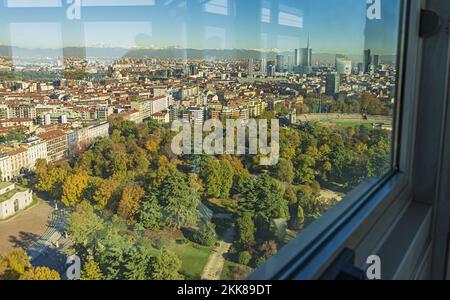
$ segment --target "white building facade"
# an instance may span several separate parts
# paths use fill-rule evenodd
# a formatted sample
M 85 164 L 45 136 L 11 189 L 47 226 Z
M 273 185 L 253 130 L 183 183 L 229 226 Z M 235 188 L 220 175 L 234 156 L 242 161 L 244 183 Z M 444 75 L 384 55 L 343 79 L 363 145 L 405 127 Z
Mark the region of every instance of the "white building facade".
M 17 188 L 14 183 L 2 183 L 0 186 L 0 220 L 8 218 L 12 216 L 31 205 L 33 197 L 31 189 Z

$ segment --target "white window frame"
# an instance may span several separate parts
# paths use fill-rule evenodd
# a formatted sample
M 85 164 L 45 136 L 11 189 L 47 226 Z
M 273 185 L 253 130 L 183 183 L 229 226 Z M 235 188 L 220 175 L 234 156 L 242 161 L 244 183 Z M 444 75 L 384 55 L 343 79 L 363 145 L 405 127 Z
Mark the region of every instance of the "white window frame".
M 439 178 L 449 179 L 449 167 L 440 172 L 427 165 L 437 166 L 445 162 L 449 165 L 449 151 L 443 151 L 444 115 L 447 111 L 446 103 L 448 98 L 448 64 L 442 67 L 443 73 L 433 72 L 433 63 L 437 63 L 448 50 L 448 36 L 445 38 L 445 27 L 436 35 L 428 39 L 419 38 L 421 9 L 437 9 L 448 13 L 448 2 L 432 0 L 412 0 L 404 2 L 406 6 L 403 10 L 405 25 L 401 34 L 400 53 L 404 53 L 399 64 L 398 107 L 394 123 L 394 163 L 394 170 L 381 181 L 369 180 L 350 193 L 344 200 L 328 211 L 317 221 L 309 226 L 265 264 L 251 275 L 249 279 L 297 279 L 301 280 L 320 279 L 331 265 L 345 248 L 353 250 L 355 255 L 354 266 L 363 270 L 367 267 L 366 260 L 371 254 L 379 255 L 382 260 L 382 279 L 401 279 L 444 278 L 446 247 L 447 240 L 441 237 L 448 236 L 450 207 L 448 182 L 442 185 L 440 196 L 442 200 L 439 207 L 433 188 L 437 190 Z M 434 99 L 433 110 L 424 106 L 428 94 Z M 423 145 L 420 141 L 433 133 L 433 139 L 431 145 Z M 439 247 L 432 238 L 440 234 Z M 435 118 L 436 112 L 441 110 L 442 116 Z M 420 182 L 427 182 L 427 187 L 420 187 Z M 449 139 L 450 129 L 447 129 L 447 148 Z M 448 154 L 444 158 L 434 154 Z M 438 222 L 437 215 L 441 217 Z

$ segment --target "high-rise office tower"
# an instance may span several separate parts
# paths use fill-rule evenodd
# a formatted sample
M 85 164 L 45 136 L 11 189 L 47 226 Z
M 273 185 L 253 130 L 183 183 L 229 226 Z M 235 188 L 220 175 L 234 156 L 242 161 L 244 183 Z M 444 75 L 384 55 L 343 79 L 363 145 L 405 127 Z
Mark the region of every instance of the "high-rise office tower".
M 299 51 L 299 65 L 301 68 L 303 72 L 308 74 L 311 73 L 312 69 L 312 50 L 310 47 L 310 38 L 308 34 L 307 47 L 305 48 L 300 48 Z
M 373 65 L 376 67 L 378 67 L 380 62 L 380 56 L 378 55 L 373 55 Z
M 294 66 L 296 66 L 296 67 L 300 65 L 299 49 L 295 49 L 294 52 Z
M 267 72 L 267 60 L 266 58 L 262 58 L 261 61 L 261 63 L 260 72 L 264 74 Z
M 276 67 L 274 64 L 269 64 L 268 67 L 267 72 L 267 76 L 270 77 L 275 77 Z
M 340 87 L 340 75 L 336 73 L 326 74 L 326 95 L 333 96 L 339 93 Z
M 294 57 L 292 55 L 288 55 L 287 58 L 286 66 L 288 70 L 288 71 L 292 71 L 293 70 L 294 62 Z
M 371 54 L 371 50 L 369 49 L 365 50 L 364 51 L 364 62 L 363 60 L 364 68 L 364 73 L 369 73 L 370 71 L 370 66 L 372 63 Z
M 285 60 L 284 55 L 277 55 L 276 60 L 276 72 L 284 72 L 285 66 Z
M 254 62 L 252 58 L 248 60 L 248 67 L 247 74 L 250 76 L 252 76 L 254 71 Z
M 197 70 L 196 66 L 192 64 L 191 66 L 190 64 L 190 75 L 193 76 L 197 75 Z
M 352 69 L 352 62 L 347 57 L 337 54 L 339 55 L 336 55 L 335 63 L 336 71 L 339 75 L 351 75 Z

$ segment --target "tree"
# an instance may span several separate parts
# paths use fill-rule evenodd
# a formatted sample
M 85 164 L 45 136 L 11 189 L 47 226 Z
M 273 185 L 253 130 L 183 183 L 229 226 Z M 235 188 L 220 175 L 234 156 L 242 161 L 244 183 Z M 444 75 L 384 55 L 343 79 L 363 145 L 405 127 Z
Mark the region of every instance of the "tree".
M 31 266 L 27 253 L 23 249 L 19 248 L 5 255 L 0 255 L 0 279 L 7 280 L 16 280 L 28 270 Z
M 151 269 L 151 278 L 154 280 L 176 280 L 183 279 L 179 272 L 181 267 L 181 260 L 172 252 L 166 250 L 162 250 L 157 257 L 152 258 Z
M 145 192 L 140 186 L 134 185 L 129 185 L 123 190 L 121 199 L 119 203 L 118 212 L 117 210 L 118 215 L 122 217 L 131 223 L 135 223 L 135 215 L 138 211 L 140 207 L 141 203 L 141 198 L 144 196 Z
M 88 202 L 84 201 L 77 205 L 75 211 L 71 215 L 69 222 L 68 230 L 72 237 L 75 242 L 86 248 L 93 243 L 94 240 L 99 237 L 97 233 L 105 228 L 105 223 L 102 218 L 96 215 L 92 206 Z
M 102 209 L 108 206 L 115 197 L 117 193 L 118 189 L 120 185 L 119 181 L 118 181 L 114 179 L 107 179 L 101 181 L 100 185 L 99 185 L 94 193 L 93 198 L 96 208 L 101 209 Z
M 293 165 L 291 161 L 284 159 L 280 159 L 280 160 L 274 169 L 274 177 L 279 180 L 286 183 L 291 184 L 294 178 L 295 174 Z
M 88 186 L 88 182 L 89 178 L 87 174 L 82 172 L 79 172 L 74 174 L 67 177 L 63 184 L 62 193 L 62 197 L 61 199 L 64 204 L 68 206 L 73 206 L 77 203 L 81 201 L 82 196 Z
M 245 213 L 240 216 L 237 219 L 236 224 L 237 222 L 237 227 L 238 237 L 237 239 L 239 244 L 246 248 L 247 248 L 253 245 L 255 241 L 255 230 L 256 232 L 255 226 L 252 215 L 249 213 Z
M 49 164 L 44 160 L 37 160 L 35 174 L 36 172 L 36 188 L 40 191 L 48 193 L 53 197 L 58 199 L 61 198 L 62 190 L 62 186 L 65 180 L 70 172 L 70 167 L 67 162 L 62 162 L 55 164 Z
M 178 171 L 171 169 L 168 175 L 164 179 L 161 185 L 159 195 L 160 202 L 163 208 L 163 211 L 167 226 L 178 229 L 184 226 L 196 224 L 200 216 L 198 209 L 200 202 L 197 194 L 191 192 L 188 185 L 186 176 Z
M 163 216 L 163 210 L 161 206 L 158 202 L 155 195 L 152 193 L 144 198 L 140 209 L 137 215 L 139 224 L 143 226 L 146 229 L 155 231 L 160 229 L 164 225 Z
M 201 221 L 198 230 L 194 231 L 193 237 L 194 241 L 204 246 L 211 246 L 215 244 L 217 240 L 217 235 L 215 229 L 215 225 L 210 222 L 205 221 Z
M 100 268 L 98 263 L 97 263 L 91 258 L 87 260 L 87 261 L 83 267 L 83 269 L 81 273 L 81 280 L 101 280 L 103 279 L 103 275 Z
M 21 275 L 19 279 L 22 280 L 61 280 L 60 274 L 56 271 L 48 268 L 49 267 L 33 267 L 28 270 L 22 275 Z
M 127 280 L 147 280 L 151 277 L 151 273 L 152 261 L 153 257 L 150 252 L 149 248 L 139 247 L 137 249 L 135 248 L 130 249 L 125 258 L 126 261 L 124 265 L 125 269 L 124 274 L 124 278 Z
M 288 210 L 288 204 L 285 198 L 284 199 L 285 188 L 283 184 L 266 174 L 260 175 L 257 180 L 256 185 L 258 187 L 257 192 L 258 201 L 255 203 L 255 207 L 254 211 L 260 216 L 267 222 L 270 222 L 270 220 L 278 218 L 288 218 L 289 215 Z
M 206 195 L 211 197 L 218 198 L 228 198 L 231 188 L 233 184 L 234 176 L 233 168 L 231 164 L 228 160 L 222 159 L 220 160 L 212 160 L 206 165 L 202 171 L 204 175 L 204 179 L 206 188 Z

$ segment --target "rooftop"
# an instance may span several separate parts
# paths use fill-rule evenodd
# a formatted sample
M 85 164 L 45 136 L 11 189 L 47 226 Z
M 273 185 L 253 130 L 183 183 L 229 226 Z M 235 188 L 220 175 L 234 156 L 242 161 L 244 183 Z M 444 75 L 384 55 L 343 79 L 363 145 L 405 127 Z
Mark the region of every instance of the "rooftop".
M 28 190 L 28 189 L 23 187 L 17 186 L 12 190 L 4 194 L 0 195 L 0 203 L 1 203 L 10 199 L 17 193 L 20 192 L 24 192 Z
M 0 189 L 3 189 L 9 186 L 13 185 L 13 183 L 9 182 L 0 182 Z

